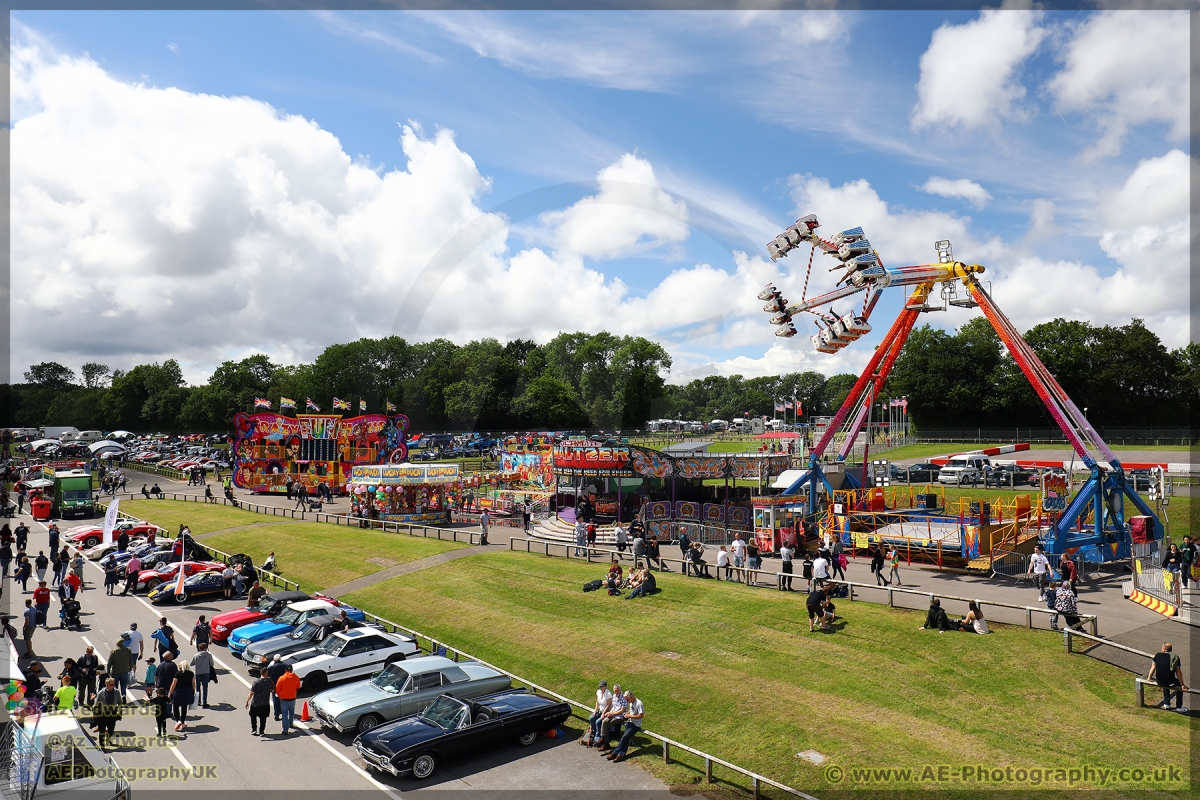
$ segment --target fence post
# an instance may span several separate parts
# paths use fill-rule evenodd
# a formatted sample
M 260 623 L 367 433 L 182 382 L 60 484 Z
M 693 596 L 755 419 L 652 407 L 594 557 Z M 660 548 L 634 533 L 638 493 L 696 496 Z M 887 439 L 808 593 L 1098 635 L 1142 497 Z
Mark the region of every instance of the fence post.
M 1098 636 L 1098 617 L 1095 615 L 1093 615 L 1090 621 L 1092 636 Z
M 853 603 L 854 600 L 854 584 L 849 582 L 848 587 L 848 600 Z
M 706 783 L 712 783 L 712 762 L 710 758 L 706 757 L 705 760 L 705 767 Z
M 1065 649 L 1069 655 L 1072 651 L 1072 629 L 1068 626 L 1064 627 Z
M 1138 707 L 1144 707 L 1145 704 L 1144 699 L 1144 685 L 1139 677 L 1135 679 L 1135 684 L 1136 702 Z
M 760 791 L 759 780 L 757 776 L 752 778 L 753 792 L 753 796 L 754 800 L 759 800 L 760 796 Z
M 1027 628 L 1032 629 L 1032 611 L 1031 607 L 1027 606 L 1025 607 L 1027 623 Z
M 670 745 L 665 739 L 663 742 L 663 761 L 665 765 L 670 763 L 669 749 Z
M 894 595 L 893 591 L 890 587 L 887 591 L 888 593 L 888 604 L 890 607 L 894 607 Z

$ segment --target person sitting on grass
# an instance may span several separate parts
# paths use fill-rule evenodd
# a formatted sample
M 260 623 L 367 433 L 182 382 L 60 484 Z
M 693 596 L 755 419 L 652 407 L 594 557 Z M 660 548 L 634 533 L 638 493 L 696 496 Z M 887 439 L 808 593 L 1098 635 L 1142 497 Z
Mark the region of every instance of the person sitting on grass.
M 622 587 L 623 577 L 623 569 L 615 559 L 611 565 L 605 577 L 605 582 L 610 596 L 617 595 Z
M 643 597 L 656 591 L 656 580 L 648 568 L 639 565 L 631 581 L 632 590 L 629 595 L 625 597 L 626 601 L 635 597 Z
M 956 629 L 955 623 L 949 619 L 938 598 L 932 598 L 925 622 L 918 630 L 937 629 L 939 633 L 943 633 L 947 630 Z
M 990 633 L 983 615 L 982 611 L 975 601 L 969 601 L 968 612 L 962 619 L 959 629 L 964 632 L 968 632 L 982 634 L 986 634 Z
M 806 603 L 810 624 L 810 632 L 814 632 L 816 623 L 820 622 L 823 629 L 828 629 L 833 619 L 833 613 L 829 609 L 828 590 L 824 588 L 819 588 L 809 594 Z

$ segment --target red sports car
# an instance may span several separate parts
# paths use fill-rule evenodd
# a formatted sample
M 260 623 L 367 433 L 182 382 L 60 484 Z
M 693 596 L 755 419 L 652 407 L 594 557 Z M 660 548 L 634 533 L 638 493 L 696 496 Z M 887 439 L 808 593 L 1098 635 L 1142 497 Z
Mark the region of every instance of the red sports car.
M 74 547 L 82 549 L 87 549 L 100 544 L 103 538 L 103 525 L 86 525 L 68 529 L 63 536 L 63 540 Z M 113 534 L 114 540 L 123 532 L 127 533 L 132 538 L 136 536 L 146 537 L 150 531 L 154 531 L 156 536 L 163 536 L 166 532 L 160 527 L 144 521 L 120 520 L 114 527 Z
M 176 579 L 181 562 L 170 562 L 155 569 L 141 571 L 138 576 L 137 589 L 144 589 L 150 591 L 165 581 Z M 204 571 L 223 571 L 226 565 L 220 562 L 204 561 L 205 562 L 186 561 L 181 564 L 187 577 Z

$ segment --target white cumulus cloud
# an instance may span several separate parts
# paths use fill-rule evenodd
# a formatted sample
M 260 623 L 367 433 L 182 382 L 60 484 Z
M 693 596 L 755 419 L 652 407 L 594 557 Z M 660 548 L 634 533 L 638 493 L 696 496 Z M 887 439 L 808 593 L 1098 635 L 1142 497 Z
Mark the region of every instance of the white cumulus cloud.
M 1122 139 L 1130 128 L 1147 123 L 1164 123 L 1175 140 L 1182 140 L 1188 135 L 1190 37 L 1189 13 L 1185 11 L 1103 11 L 1091 16 L 1073 31 L 1062 59 L 1064 68 L 1047 85 L 1060 111 L 1087 113 L 1099 121 L 1103 135 L 1085 154 L 1085 159 L 1120 153 Z
M 982 11 L 978 18 L 962 25 L 945 24 L 934 31 L 928 48 L 920 59 L 920 77 L 917 89 L 919 100 L 912 113 L 912 127 L 916 130 L 942 125 L 971 129 L 988 126 L 1017 113 L 1017 105 L 1027 92 L 1019 80 L 1018 67 L 1035 51 L 1047 34 L 1039 24 L 1041 12 L 1003 9 Z
M 949 198 L 963 199 L 976 208 L 984 208 L 991 199 L 990 193 L 980 185 L 968 179 L 951 179 L 933 176 L 920 188 L 927 193 Z

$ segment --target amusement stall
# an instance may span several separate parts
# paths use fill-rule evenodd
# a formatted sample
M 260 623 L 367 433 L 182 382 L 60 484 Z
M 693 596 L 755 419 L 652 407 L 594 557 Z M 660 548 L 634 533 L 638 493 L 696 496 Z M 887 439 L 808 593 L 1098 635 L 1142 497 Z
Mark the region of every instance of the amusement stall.
M 336 493 L 343 493 L 353 466 L 406 462 L 408 454 L 405 433 L 409 424 L 408 418 L 401 414 L 390 415 L 372 414 L 346 418 L 336 414 L 309 414 L 290 416 L 273 413 L 238 413 L 233 420 L 235 438 L 232 445 L 234 485 L 239 488 L 262 493 L 285 493 L 289 483 L 306 485 L 311 491 L 319 485 L 327 485 Z
M 451 508 L 455 507 L 462 488 L 459 464 L 437 464 L 421 465 L 406 463 L 402 464 L 360 465 L 353 466 L 346 490 L 363 501 L 370 503 L 378 518 L 386 521 L 430 524 L 449 523 Z
M 485 476 L 474 476 L 464 492 L 464 510 L 481 511 L 485 509 L 499 517 L 498 522 L 507 517 L 519 518 L 526 500 L 530 502 L 533 515 L 540 519 L 550 511 L 554 482 L 553 458 L 550 447 L 525 451 L 501 451 L 497 470 Z

